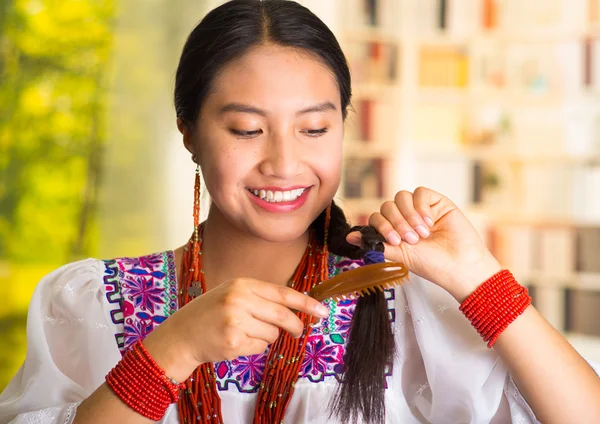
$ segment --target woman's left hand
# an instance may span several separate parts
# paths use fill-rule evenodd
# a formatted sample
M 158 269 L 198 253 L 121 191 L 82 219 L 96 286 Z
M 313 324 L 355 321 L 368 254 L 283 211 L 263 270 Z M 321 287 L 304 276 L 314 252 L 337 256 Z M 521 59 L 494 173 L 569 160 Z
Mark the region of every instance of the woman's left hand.
M 498 262 L 489 251 L 473 226 L 451 200 L 428 188 L 418 187 L 414 193 L 407 191 L 401 191 L 397 193 L 394 200 L 383 203 L 379 212 L 370 215 L 369 224 L 387 239 L 385 246 L 385 256 L 388 260 L 404 263 L 411 272 L 438 285 L 446 290 L 461 302 L 483 282 L 502 269 Z M 359 231 L 348 234 L 348 242 L 360 246 L 361 240 Z

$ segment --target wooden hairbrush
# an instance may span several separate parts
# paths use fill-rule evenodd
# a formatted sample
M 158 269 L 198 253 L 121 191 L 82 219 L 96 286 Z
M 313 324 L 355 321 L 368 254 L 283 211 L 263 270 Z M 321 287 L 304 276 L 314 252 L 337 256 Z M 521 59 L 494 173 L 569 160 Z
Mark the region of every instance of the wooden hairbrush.
M 397 262 L 383 262 L 363 266 L 341 273 L 334 277 L 314 287 L 309 291 L 308 295 L 321 302 L 329 298 L 335 299 L 336 301 L 363 296 L 402 284 L 407 281 L 409 272 L 404 264 Z

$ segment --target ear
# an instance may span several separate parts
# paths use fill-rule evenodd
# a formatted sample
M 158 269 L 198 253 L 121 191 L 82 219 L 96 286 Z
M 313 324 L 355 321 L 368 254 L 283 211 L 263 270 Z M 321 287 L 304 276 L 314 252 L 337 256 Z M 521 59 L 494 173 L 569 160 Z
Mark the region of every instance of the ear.
M 193 135 L 193 131 L 190 127 L 182 118 L 178 117 L 177 120 L 177 127 L 180 132 L 183 136 L 183 142 L 186 149 L 191 153 L 194 158 L 197 157 L 196 149 Z

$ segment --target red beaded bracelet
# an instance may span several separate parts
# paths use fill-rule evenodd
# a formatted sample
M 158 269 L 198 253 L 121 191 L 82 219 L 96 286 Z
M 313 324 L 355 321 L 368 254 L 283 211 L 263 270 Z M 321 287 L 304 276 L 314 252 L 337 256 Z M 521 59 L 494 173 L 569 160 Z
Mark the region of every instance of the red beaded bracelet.
M 460 309 L 469 320 L 491 349 L 499 336 L 531 303 L 531 299 L 526 288 L 517 283 L 513 275 L 507 270 L 503 270 L 493 276 L 481 285 L 461 304 Z
M 111 389 L 125 404 L 138 413 L 152 420 L 157 421 L 161 420 L 170 404 L 179 401 L 180 390 L 184 388 L 184 383 L 180 383 L 168 378 L 164 372 L 153 359 L 140 340 L 134 344 L 113 369 L 106 375 L 106 382 Z

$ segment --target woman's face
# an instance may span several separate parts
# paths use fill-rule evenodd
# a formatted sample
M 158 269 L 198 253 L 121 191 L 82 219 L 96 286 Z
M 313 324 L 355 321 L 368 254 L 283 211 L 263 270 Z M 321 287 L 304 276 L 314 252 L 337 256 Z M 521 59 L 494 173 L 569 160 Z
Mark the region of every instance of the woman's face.
M 269 241 L 278 242 L 292 240 L 304 234 L 311 223 L 331 201 L 340 183 L 342 156 L 343 122 L 339 88 L 331 71 L 317 59 L 304 52 L 292 48 L 273 45 L 261 45 L 252 49 L 241 58 L 227 65 L 219 74 L 213 84 L 213 89 L 206 99 L 188 145 L 198 158 L 208 190 L 216 208 L 237 228 Z

